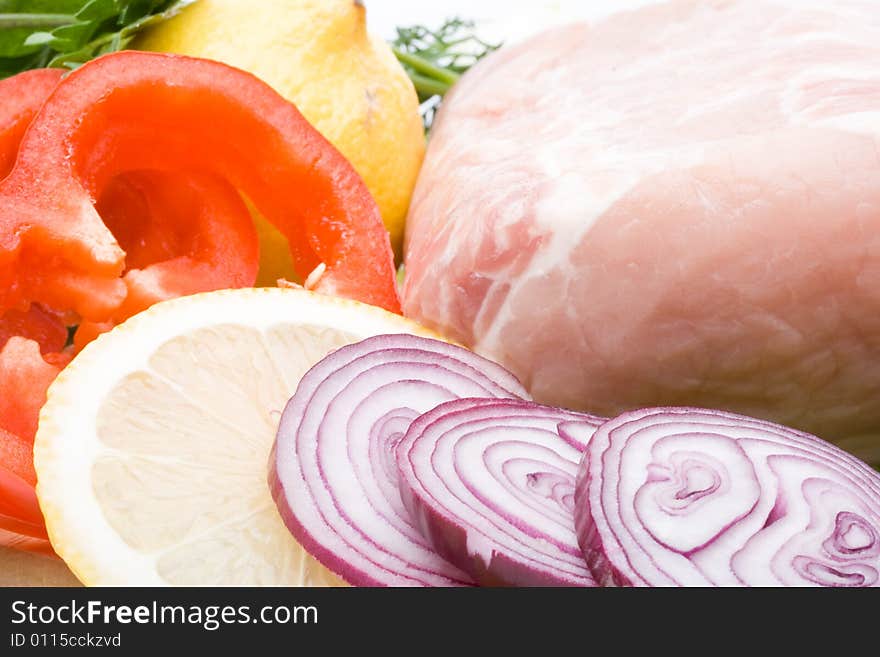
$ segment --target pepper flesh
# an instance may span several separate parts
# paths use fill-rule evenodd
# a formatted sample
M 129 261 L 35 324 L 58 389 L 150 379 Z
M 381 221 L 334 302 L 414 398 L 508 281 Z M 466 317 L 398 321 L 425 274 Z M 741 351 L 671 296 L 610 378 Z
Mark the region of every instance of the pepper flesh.
M 10 310 L 0 316 L 0 350 L 12 336 L 20 336 L 36 342 L 44 356 L 64 350 L 67 339 L 67 330 L 61 318 L 39 306 L 33 305 L 26 311 Z
M 36 497 L 33 470 L 32 444 L 25 440 L 0 428 L 0 545 L 10 547 L 49 554 L 53 554 Z
M 0 185 L 0 308 L 38 301 L 55 308 L 73 310 L 89 321 L 104 322 L 118 316 L 127 296 L 124 273 L 124 251 L 101 220 L 93 204 L 114 178 L 131 170 L 202 171 L 224 179 L 248 196 L 263 215 L 287 237 L 296 267 L 304 278 L 323 264 L 320 275 L 310 277 L 314 290 L 352 298 L 400 312 L 390 242 L 370 193 L 346 160 L 306 122 L 294 106 L 252 75 L 216 62 L 156 53 L 119 52 L 93 60 L 67 76 L 49 98 L 25 134 L 14 170 Z
M 14 335 L 0 349 L 0 545 L 41 552 L 52 553 L 34 490 L 36 479 L 33 466 L 33 443 L 40 409 L 45 400 L 48 387 L 66 363 L 65 355 L 56 353 L 44 356 L 37 341 Z M 52 355 L 57 362 L 50 362 Z
M 0 310 L 0 545 L 51 554 L 52 550 L 47 536 L 34 489 L 36 481 L 33 465 L 32 446 L 39 410 L 45 399 L 46 389 L 69 357 L 62 353 L 67 339 L 67 329 L 59 316 L 37 305 L 32 305 L 22 309 Z M 23 73 L 0 81 L 0 179 L 5 178 L 13 167 L 23 134 L 45 100 L 61 79 L 63 71 L 56 69 L 40 69 Z
M 160 301 L 194 293 L 255 285 L 259 263 L 259 246 L 257 232 L 245 203 L 235 189 L 224 180 L 208 174 L 145 170 L 129 172 L 114 179 L 99 198 L 96 207 L 105 224 L 126 254 L 123 279 L 127 295 L 109 320 L 98 322 L 85 320 L 81 322 L 75 336 L 75 347 L 78 352 L 90 341 L 116 324 Z
M 111 181 L 97 206 L 126 252 L 126 299 L 113 320 L 98 325 L 83 321 L 75 336 L 77 349 L 118 322 L 159 300 L 211 289 L 251 285 L 255 281 L 259 257 L 256 233 L 249 212 L 236 191 L 226 182 L 203 173 L 138 171 L 126 173 Z M 46 399 L 48 387 L 72 355 L 64 350 L 68 337 L 67 323 L 75 323 L 76 317 L 63 317 L 35 303 L 23 311 L 15 308 L 0 312 L 0 545 L 51 553 L 35 494 L 32 448 L 39 412 Z M 63 75 L 59 69 L 30 71 L 0 82 L 0 178 L 8 174 L 14 164 L 25 130 Z
M 62 78 L 64 71 L 60 69 L 39 69 L 24 72 L 0 81 L 0 156 L 0 179 L 5 178 L 13 167 L 20 142 L 27 128 L 42 104 Z

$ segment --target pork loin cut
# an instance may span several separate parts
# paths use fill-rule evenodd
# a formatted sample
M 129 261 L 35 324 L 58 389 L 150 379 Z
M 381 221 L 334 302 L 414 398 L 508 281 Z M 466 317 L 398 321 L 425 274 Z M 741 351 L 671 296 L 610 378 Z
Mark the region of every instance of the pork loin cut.
M 631 407 L 666 404 L 718 407 L 779 421 L 837 441 L 869 458 L 880 459 L 880 13 L 877 2 L 791 3 L 745 0 L 738 2 L 677 2 L 617 15 L 598 25 L 570 25 L 496 52 L 468 73 L 445 101 L 434 129 L 409 216 L 404 312 L 502 362 L 522 378 L 538 400 L 609 416 Z

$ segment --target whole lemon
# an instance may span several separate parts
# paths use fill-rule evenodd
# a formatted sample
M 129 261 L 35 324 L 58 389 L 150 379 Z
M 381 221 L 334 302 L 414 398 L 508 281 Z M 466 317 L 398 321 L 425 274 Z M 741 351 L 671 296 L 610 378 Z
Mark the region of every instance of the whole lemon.
M 295 103 L 305 118 L 338 148 L 360 174 L 378 204 L 396 254 L 400 255 L 407 208 L 424 154 L 425 142 L 415 89 L 386 42 L 367 33 L 365 5 L 358 0 L 262 0 L 257 4 L 236 0 L 199 0 L 171 19 L 143 33 L 131 46 L 137 49 L 184 54 L 217 60 L 253 73 Z M 294 277 L 285 239 L 264 220 L 256 218 L 261 240 L 260 284 L 270 284 L 280 277 Z

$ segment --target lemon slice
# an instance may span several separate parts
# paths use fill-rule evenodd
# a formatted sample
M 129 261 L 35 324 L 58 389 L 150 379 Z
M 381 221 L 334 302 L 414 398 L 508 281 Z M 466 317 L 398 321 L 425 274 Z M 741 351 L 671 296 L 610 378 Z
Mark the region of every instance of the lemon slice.
M 304 372 L 331 350 L 372 335 L 390 333 L 436 335 L 403 318 L 369 306 L 299 290 L 267 288 L 219 291 L 167 301 L 139 314 L 88 346 L 54 381 L 41 414 L 35 445 L 37 493 L 52 545 L 76 576 L 86 585 L 342 585 L 341 581 L 308 555 L 290 535 L 277 512 L 267 484 L 267 462 L 281 412 Z

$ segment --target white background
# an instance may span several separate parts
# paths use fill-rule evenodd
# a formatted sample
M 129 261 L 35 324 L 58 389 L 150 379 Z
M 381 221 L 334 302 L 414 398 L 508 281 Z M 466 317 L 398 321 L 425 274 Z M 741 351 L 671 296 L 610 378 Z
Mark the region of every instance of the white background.
M 395 27 L 422 24 L 428 27 L 439 27 L 446 18 L 459 17 L 475 21 L 478 35 L 491 42 L 503 41 L 510 43 L 549 26 L 580 19 L 595 20 L 617 11 L 634 8 L 653 3 L 658 0 L 410 0 L 362 0 L 367 7 L 367 20 L 370 31 L 387 39 L 395 37 Z

